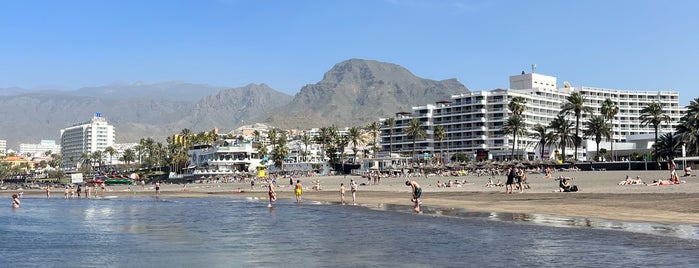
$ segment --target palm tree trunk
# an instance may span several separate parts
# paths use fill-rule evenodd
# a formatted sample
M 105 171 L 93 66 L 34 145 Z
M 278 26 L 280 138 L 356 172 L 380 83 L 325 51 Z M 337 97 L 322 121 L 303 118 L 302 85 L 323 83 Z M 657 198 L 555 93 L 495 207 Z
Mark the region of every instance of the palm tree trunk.
M 579 129 L 579 123 L 580 117 L 578 116 L 576 116 L 576 136 L 574 142 L 574 146 L 575 150 L 574 159 L 577 160 L 578 158 L 577 151 L 578 153 L 578 147 Z

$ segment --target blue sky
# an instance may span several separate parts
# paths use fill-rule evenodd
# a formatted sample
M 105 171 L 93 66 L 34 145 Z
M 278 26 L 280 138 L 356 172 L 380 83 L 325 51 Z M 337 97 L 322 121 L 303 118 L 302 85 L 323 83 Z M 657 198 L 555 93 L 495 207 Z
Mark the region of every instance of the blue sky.
M 455 78 L 473 91 L 508 87 L 508 76 L 531 70 L 531 64 L 537 64 L 537 73 L 557 76 L 561 87 L 564 80 L 573 85 L 635 90 L 679 90 L 682 106 L 697 97 L 695 82 L 699 68 L 699 1 L 682 0 L 664 1 L 623 0 L 611 1 L 482 1 L 352 0 L 274 1 L 200 0 L 196 1 L 120 0 L 62 1 L 0 0 L 0 87 L 51 88 L 71 89 L 122 82 L 131 83 L 139 81 L 153 83 L 176 80 L 236 88 L 251 83 L 264 83 L 280 91 L 295 95 L 303 85 L 317 83 L 334 64 L 352 58 L 369 59 L 401 65 L 420 77 L 438 80 Z

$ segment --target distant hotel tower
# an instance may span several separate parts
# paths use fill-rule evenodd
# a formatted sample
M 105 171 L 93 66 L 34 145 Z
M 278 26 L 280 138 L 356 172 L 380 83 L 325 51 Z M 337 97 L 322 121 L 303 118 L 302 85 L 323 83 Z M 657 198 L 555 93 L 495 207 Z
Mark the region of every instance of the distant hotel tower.
M 389 128 L 384 124 L 387 118 L 379 119 L 382 124 L 381 135 L 381 151 L 385 153 L 389 151 L 408 155 L 412 152 L 413 140 L 405 134 L 405 129 L 412 118 L 419 118 L 427 134 L 426 138 L 416 140 L 416 152 L 438 154 L 440 150 L 440 142 L 434 138 L 434 127 L 440 124 L 445 130 L 446 135 L 442 142 L 442 150 L 447 158 L 457 152 L 464 153 L 473 160 L 482 159 L 491 159 L 500 161 L 510 158 L 514 137 L 503 132 L 502 127 L 511 113 L 508 108 L 508 104 L 513 97 L 517 96 L 525 98 L 527 108 L 523 114 L 525 118 L 529 134 L 533 133 L 531 129 L 538 123 L 547 126 L 557 116 L 566 100 L 575 91 L 585 97 L 585 106 L 592 107 L 594 115 L 599 115 L 602 104 L 609 97 L 620 110 L 613 121 L 613 142 L 626 142 L 627 136 L 655 133 L 652 125 L 641 127 L 640 111 L 650 103 L 657 102 L 661 104 L 663 112 L 671 118 L 671 124 L 663 122 L 658 129 L 660 133 L 672 132 L 685 108 L 679 107 L 679 93 L 674 91 L 633 91 L 572 86 L 564 81 L 564 88 L 557 88 L 556 77 L 533 73 L 523 73 L 519 75 L 510 76 L 510 88 L 471 92 L 457 95 L 452 95 L 450 99 L 412 108 L 410 112 L 403 111 L 396 113 L 392 139 L 393 148 L 390 150 L 391 139 Z M 524 159 L 535 160 L 552 158 L 556 148 L 545 147 L 545 155 L 541 156 L 535 140 L 526 135 L 518 136 L 515 157 Z M 578 151 L 578 160 L 594 156 L 595 147 L 587 148 L 590 153 L 584 156 L 583 144 Z M 590 114 L 580 118 L 580 135 Z M 574 149 L 566 149 L 567 158 L 572 159 Z M 621 153 L 616 155 L 619 160 L 628 156 L 630 152 Z M 571 123 L 576 121 L 572 115 L 567 117 Z M 605 147 L 600 143 L 600 149 Z M 643 148 L 647 151 L 651 148 Z
M 99 113 L 95 113 L 95 116 L 88 122 L 61 129 L 61 153 L 63 160 L 63 167 L 70 168 L 79 167 L 81 154 L 85 153 L 89 155 L 97 151 L 102 151 L 106 148 L 114 145 L 115 141 L 115 133 L 114 126 L 108 124 L 107 120 Z

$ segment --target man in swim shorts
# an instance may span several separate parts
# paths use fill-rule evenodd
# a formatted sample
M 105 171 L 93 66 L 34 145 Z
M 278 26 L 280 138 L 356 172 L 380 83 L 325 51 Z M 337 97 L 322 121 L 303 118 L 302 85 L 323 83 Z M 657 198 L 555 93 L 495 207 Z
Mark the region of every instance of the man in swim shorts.
M 420 199 L 422 191 L 422 190 L 419 184 L 415 181 L 408 180 L 405 182 L 406 186 L 411 186 L 412 190 L 412 199 L 411 199 L 414 203 L 414 211 L 416 212 L 420 212 Z
M 295 194 L 297 203 L 300 203 L 301 201 L 302 189 L 302 185 L 300 181 L 300 180 L 297 179 L 295 187 Z

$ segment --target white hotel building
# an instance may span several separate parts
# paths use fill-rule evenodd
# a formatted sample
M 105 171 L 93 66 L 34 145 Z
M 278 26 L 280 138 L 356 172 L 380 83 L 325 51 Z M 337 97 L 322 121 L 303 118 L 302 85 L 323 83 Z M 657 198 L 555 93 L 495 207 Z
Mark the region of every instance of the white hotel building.
M 442 150 L 447 158 L 451 155 L 458 152 L 467 154 L 471 159 L 492 159 L 500 161 L 510 158 L 514 140 L 513 136 L 504 134 L 502 130 L 504 123 L 511 113 L 507 107 L 512 97 L 519 96 L 525 98 L 527 108 L 523 114 L 529 130 L 538 123 L 547 126 L 559 113 L 568 96 L 575 91 L 584 96 L 586 106 L 593 108 L 595 114 L 600 114 L 600 106 L 609 97 L 619 108 L 619 112 L 613 120 L 613 137 L 615 144 L 626 142 L 627 136 L 654 133 L 653 126 L 641 126 L 640 110 L 653 102 L 660 102 L 664 112 L 671 117 L 671 124 L 662 123 L 658 132 L 671 132 L 685 109 L 679 106 L 679 93 L 672 91 L 633 91 L 584 87 L 571 87 L 566 81 L 563 88 L 557 88 L 556 77 L 533 73 L 521 73 L 510 77 L 510 89 L 498 89 L 465 93 L 451 96 L 451 99 L 412 108 L 412 112 L 400 112 L 394 117 L 396 122 L 392 137 L 392 153 L 400 153 L 409 155 L 412 151 L 413 141 L 403 133 L 412 117 L 420 119 L 427 134 L 426 138 L 417 140 L 415 151 L 421 153 L 439 153 L 440 149 L 439 141 L 434 139 L 434 126 L 443 125 L 447 136 L 442 140 Z M 536 141 L 526 136 L 522 136 L 517 139 L 515 157 L 532 160 L 553 158 L 553 148 L 546 148 L 543 157 L 539 155 L 540 150 L 536 146 Z M 388 152 L 391 142 L 389 129 L 382 124 L 381 138 L 382 152 Z M 585 144 L 589 144 L 584 141 L 578 150 L 578 159 L 583 160 L 587 158 Z M 591 115 L 584 115 L 580 120 L 580 136 L 584 128 L 584 123 Z M 627 150 L 622 153 L 614 153 L 620 159 L 631 154 L 631 150 Z M 570 148 L 566 150 L 568 160 L 573 158 L 574 149 Z M 595 148 L 589 148 L 589 159 L 593 156 Z M 609 143 L 600 144 L 600 148 L 605 148 L 609 149 Z M 651 148 L 640 148 L 641 155 Z M 568 119 L 574 123 L 576 119 L 571 115 Z M 380 118 L 381 123 L 385 122 L 386 118 Z
M 94 117 L 88 122 L 61 129 L 61 153 L 63 160 L 63 165 L 68 168 L 77 167 L 78 162 L 80 162 L 80 158 L 83 153 L 90 154 L 97 151 L 104 151 L 104 149 L 115 144 L 115 130 L 100 113 L 96 113 Z M 105 155 L 103 160 L 107 161 L 109 156 Z

